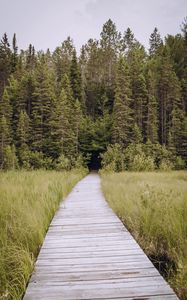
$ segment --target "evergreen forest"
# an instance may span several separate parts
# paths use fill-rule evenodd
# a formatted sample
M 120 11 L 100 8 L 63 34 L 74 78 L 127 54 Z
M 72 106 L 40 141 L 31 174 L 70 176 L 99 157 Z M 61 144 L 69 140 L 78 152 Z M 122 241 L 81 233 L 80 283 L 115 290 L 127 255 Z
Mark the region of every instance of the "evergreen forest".
M 129 27 L 122 33 L 118 31 L 114 22 L 110 18 L 103 26 L 99 40 L 91 39 L 83 46 L 78 55 L 70 36 L 52 52 L 48 48 L 47 52 L 35 51 L 34 46 L 30 44 L 26 50 L 19 50 L 15 33 L 11 42 L 5 32 L 0 42 L 0 169 L 35 169 L 42 168 L 46 169 L 67 170 L 84 165 L 94 169 L 102 166 L 109 170 L 119 171 L 127 169 L 134 170 L 173 169 L 185 168 L 187 159 L 187 19 L 183 21 L 177 35 L 167 35 L 163 41 L 157 28 L 150 34 L 148 51 L 136 38 Z

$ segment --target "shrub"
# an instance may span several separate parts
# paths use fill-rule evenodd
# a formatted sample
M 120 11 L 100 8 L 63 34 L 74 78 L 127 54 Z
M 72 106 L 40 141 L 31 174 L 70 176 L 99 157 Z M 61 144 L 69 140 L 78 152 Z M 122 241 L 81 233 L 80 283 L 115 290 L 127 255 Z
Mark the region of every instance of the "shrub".
M 30 159 L 29 159 L 31 167 L 34 169 L 44 168 L 42 167 L 44 167 L 44 163 L 43 154 L 44 153 L 36 151 L 34 152 L 30 152 Z
M 174 168 L 179 169 L 183 169 L 185 166 L 185 164 L 181 157 L 177 157 L 163 145 L 150 143 L 152 142 L 148 140 L 146 144 L 140 143 L 131 143 L 124 149 L 118 144 L 113 145 L 109 145 L 106 152 L 101 155 L 102 159 L 102 166 L 104 170 L 117 172 L 125 170 L 138 171 L 152 171 L 156 169 L 159 169 L 164 171 L 174 169 Z
M 78 169 L 87 168 L 88 157 L 82 157 L 84 156 L 80 154 L 74 161 L 72 165 L 74 168 Z
M 64 156 L 66 155 L 62 154 L 61 155 L 56 161 L 55 168 L 55 169 L 59 171 L 66 170 L 70 170 L 72 167 L 70 159 Z
M 7 146 L 4 151 L 4 157 L 3 168 L 6 170 L 13 170 L 18 168 L 18 160 L 16 154 L 15 146 L 14 145 L 12 146 Z
M 138 144 L 136 143 L 131 143 L 124 151 L 125 165 L 126 163 L 127 169 L 130 169 L 135 157 L 135 156 L 139 155 L 137 156 L 142 156 L 144 152 L 143 151 L 143 144 L 139 143 Z
M 28 168 L 29 170 L 31 166 L 30 165 L 30 160 L 31 152 L 30 152 L 28 147 L 27 145 L 23 145 L 22 148 L 21 146 L 18 152 L 20 167 L 21 167 L 28 170 Z
M 182 156 L 177 156 L 175 162 L 175 168 L 176 170 L 180 170 L 185 169 L 185 161 L 180 157 Z
M 173 169 L 174 169 L 174 164 L 168 159 L 164 159 L 166 158 L 162 159 L 160 163 L 159 168 L 161 171 L 169 171 Z
M 129 169 L 132 171 L 153 171 L 155 168 L 154 160 L 153 158 L 148 156 L 147 158 L 143 152 L 142 154 L 138 154 L 134 157 L 129 166 Z
M 110 145 L 107 147 L 107 151 L 105 153 L 101 154 L 102 162 L 103 163 L 101 163 L 104 170 L 110 171 L 119 172 L 125 169 L 124 160 L 124 155 L 122 147 L 118 144 L 113 144 L 115 145 Z

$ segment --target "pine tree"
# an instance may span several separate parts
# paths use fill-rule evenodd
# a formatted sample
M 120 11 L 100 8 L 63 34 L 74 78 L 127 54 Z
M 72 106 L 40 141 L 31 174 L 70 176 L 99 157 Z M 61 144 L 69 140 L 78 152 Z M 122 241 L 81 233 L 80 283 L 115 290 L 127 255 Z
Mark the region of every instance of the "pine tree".
M 169 130 L 172 120 L 172 111 L 175 110 L 182 112 L 182 107 L 183 107 L 182 103 L 180 83 L 175 73 L 172 68 L 172 66 L 169 59 L 167 55 L 163 55 L 160 66 L 158 87 L 159 105 L 159 131 L 160 143 L 163 144 L 167 145 Z
M 181 124 L 181 139 L 180 144 L 177 145 L 177 150 L 179 155 L 181 155 L 181 156 L 185 161 L 187 167 L 187 150 L 186 152 L 187 146 L 187 117 L 184 117 Z
M 150 56 L 152 56 L 157 53 L 157 51 L 160 47 L 162 44 L 163 43 L 159 32 L 158 33 L 158 29 L 155 27 L 153 32 L 150 37 L 149 42 L 150 46 L 149 51 Z
M 37 59 L 35 55 L 35 49 L 33 45 L 31 44 L 30 43 L 28 50 L 26 52 L 26 70 L 32 72 L 33 72 L 33 71 L 35 68 L 37 64 Z
M 0 117 L 0 167 L 1 169 L 4 168 L 5 153 L 5 149 L 11 144 L 11 138 L 10 127 L 7 122 L 6 118 L 4 115 Z
M 61 92 L 60 99 L 61 105 L 63 108 L 62 113 L 60 116 L 60 123 L 62 132 L 62 136 L 61 141 L 62 139 L 62 144 L 63 154 L 68 157 L 70 158 L 75 156 L 77 144 L 76 146 L 76 129 L 74 126 L 74 118 L 73 114 L 76 112 L 72 109 L 72 105 L 71 100 L 66 93 L 66 90 L 70 90 L 69 89 L 66 84 L 66 89 L 63 88 Z
M 79 151 L 79 143 L 80 127 L 82 119 L 82 111 L 80 102 L 77 100 L 76 99 L 75 108 L 75 128 L 76 144 L 76 154 L 78 157 Z
M 144 137 L 145 139 L 146 132 L 147 112 L 147 107 L 148 93 L 147 91 L 145 78 L 143 74 L 141 73 L 134 79 L 133 88 L 133 100 L 134 104 L 133 107 L 134 115 L 134 119 L 137 125 L 139 126 L 140 130 Z
M 111 89 L 114 84 L 114 71 L 116 60 L 116 55 L 117 49 L 119 42 L 119 34 L 117 31 L 115 23 L 110 19 L 103 25 L 102 31 L 100 35 L 101 36 L 100 43 L 101 46 L 100 57 L 102 57 L 102 68 L 103 78 L 105 86 L 106 86 Z
M 118 38 L 118 34 L 115 23 L 110 19 L 109 19 L 103 26 L 101 34 L 100 33 L 101 39 L 101 44 L 102 48 L 108 49 L 106 48 L 115 49 L 116 47 Z
M 148 94 L 146 85 L 146 81 L 143 72 L 143 60 L 145 59 L 145 55 L 144 50 L 137 45 L 134 44 L 133 48 L 129 50 L 127 57 L 129 65 L 130 76 L 132 93 L 132 106 L 135 124 L 136 123 L 139 127 L 145 141 L 146 136 L 146 132 L 147 112 L 147 106 Z
M 139 126 L 135 123 L 132 129 L 132 142 L 135 144 L 139 144 L 143 142 L 142 134 Z
M 7 34 L 5 33 L 2 38 L 0 42 L 0 99 L 1 97 L 4 89 L 6 85 L 7 84 L 8 78 L 11 72 L 11 52 L 10 45 L 8 39 Z
M 81 80 L 81 76 L 79 66 L 77 61 L 76 52 L 74 49 L 70 69 L 70 80 L 73 93 L 73 94 L 74 99 L 78 99 L 80 102 L 82 97 L 81 89 L 82 85 Z
M 52 58 L 57 79 L 58 84 L 59 84 L 58 89 L 59 95 L 61 91 L 61 82 L 64 75 L 67 74 L 69 77 L 70 72 L 70 68 L 74 50 L 73 42 L 71 38 L 69 37 L 62 43 L 61 47 L 57 47 L 53 53 Z
M 13 114 L 11 102 L 10 95 L 8 91 L 8 88 L 5 88 L 3 94 L 2 98 L 0 102 L 0 118 L 2 118 L 4 116 L 6 118 L 6 122 L 10 129 L 12 122 L 12 112 Z
M 30 125 L 30 121 L 28 116 L 26 112 L 25 111 L 21 111 L 19 118 L 17 129 L 17 143 L 18 147 L 23 146 L 21 145 L 28 144 L 29 142 L 29 137 Z
M 35 151 L 43 151 L 47 155 L 48 150 L 47 143 L 49 136 L 50 126 L 49 122 L 51 115 L 51 108 L 55 98 L 54 85 L 51 75 L 50 71 L 46 63 L 44 55 L 42 57 L 40 62 L 38 65 L 35 76 L 36 85 L 34 95 L 32 106 L 32 112 L 31 116 L 32 128 L 33 135 L 32 136 L 32 149 Z
M 130 136 L 132 128 L 132 112 L 130 107 L 131 105 L 131 94 L 130 83 L 129 72 L 128 68 L 127 63 L 124 58 L 120 58 L 119 62 L 118 62 L 116 78 L 116 85 L 114 105 L 113 112 L 113 122 L 112 135 L 112 139 L 114 143 L 118 143 L 123 146 L 127 146 L 129 144 L 130 140 Z
M 184 63 L 183 76 L 181 82 L 182 80 L 182 91 L 183 101 L 186 114 L 187 112 L 187 19 L 186 17 L 182 25 L 183 39 L 183 55 Z
M 11 57 L 11 71 L 14 72 L 15 72 L 17 67 L 18 61 L 18 48 L 16 39 L 16 35 L 14 32 L 12 44 L 13 51 Z
M 15 75 L 12 75 L 9 77 L 8 84 L 5 89 L 4 92 L 2 99 L 3 101 L 4 97 L 7 97 L 8 99 L 7 101 L 9 102 L 10 108 L 8 111 L 10 111 L 10 117 L 7 118 L 7 123 L 8 121 L 11 125 L 11 129 L 13 140 L 13 141 L 16 145 L 16 133 L 19 116 L 20 112 L 25 109 L 25 101 L 24 97 L 21 96 L 22 90 L 20 89 L 20 85 L 15 77 Z
M 29 138 L 30 132 L 30 120 L 26 112 L 25 111 L 21 111 L 19 118 L 17 129 L 17 145 L 19 160 L 20 166 L 24 168 L 29 168 L 30 166 L 29 159 L 30 161 L 30 155 L 29 146 L 30 136 Z
M 51 158 L 56 159 L 62 155 L 63 153 L 63 127 L 64 123 L 63 114 L 64 106 L 63 97 L 61 94 L 60 97 L 54 101 L 53 107 L 50 120 L 49 122 L 50 128 L 50 134 L 48 142 L 48 153 Z
M 36 83 L 36 79 L 33 73 L 31 72 L 27 72 L 23 74 L 20 80 L 20 89 L 21 91 L 20 100 L 22 104 L 21 105 L 21 110 L 25 110 L 30 119 L 33 109 L 33 104 L 35 100 L 35 93 Z
M 150 70 L 149 69 L 147 78 L 148 94 L 148 98 L 147 117 L 147 123 L 146 136 L 147 140 L 149 140 L 154 144 L 158 142 L 158 105 L 156 95 L 156 81 L 155 74 Z
M 131 50 L 135 44 L 136 42 L 135 37 L 134 39 L 134 35 L 130 28 L 128 27 L 126 31 L 124 32 L 124 36 L 123 38 L 125 47 L 124 47 L 127 51 L 127 52 Z

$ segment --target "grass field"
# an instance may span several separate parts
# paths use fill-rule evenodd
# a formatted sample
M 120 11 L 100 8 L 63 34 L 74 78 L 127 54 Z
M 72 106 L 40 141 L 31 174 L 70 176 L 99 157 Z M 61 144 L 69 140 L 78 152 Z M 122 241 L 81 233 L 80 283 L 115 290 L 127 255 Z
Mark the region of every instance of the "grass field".
M 168 172 L 133 173 L 129 172 L 119 173 L 102 173 L 102 188 L 108 202 L 113 209 L 121 219 L 147 254 L 149 255 L 164 274 L 181 299 L 187 299 L 187 172 L 183 171 L 174 171 Z
M 70 191 L 75 184 L 85 175 L 84 171 L 75 170 L 68 172 L 42 171 L 35 171 L 27 172 L 25 171 L 0 173 L 0 299 L 8 299 L 20 300 L 23 294 L 28 280 L 32 271 L 35 260 L 50 222 L 60 202 Z

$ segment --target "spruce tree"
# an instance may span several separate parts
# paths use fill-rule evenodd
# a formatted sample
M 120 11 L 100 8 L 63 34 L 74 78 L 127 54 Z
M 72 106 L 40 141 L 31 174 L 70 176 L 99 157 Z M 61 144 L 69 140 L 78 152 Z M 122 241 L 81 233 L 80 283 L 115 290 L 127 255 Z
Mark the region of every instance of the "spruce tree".
M 76 52 L 74 49 L 70 69 L 70 80 L 73 93 L 73 94 L 74 99 L 78 99 L 80 102 L 82 97 L 81 91 L 82 93 L 81 89 L 82 85 L 81 80 L 81 76 L 79 66 L 77 60 Z
M 135 123 L 132 129 L 132 142 L 135 144 L 139 144 L 143 142 L 142 134 L 139 126 Z
M 42 55 L 41 60 L 38 64 L 35 76 L 35 80 L 36 84 L 35 89 L 33 96 L 34 96 L 32 106 L 31 123 L 32 121 L 32 149 L 35 151 L 43 151 L 47 155 L 48 148 L 47 145 L 49 137 L 50 126 L 49 122 L 51 115 L 51 108 L 55 98 L 54 85 L 49 68 L 48 67 L 44 56 Z
M 29 159 L 30 161 L 29 141 L 30 143 L 30 120 L 26 112 L 25 111 L 21 111 L 19 118 L 17 129 L 17 145 L 19 160 L 20 166 L 25 168 L 29 168 L 30 166 Z
M 6 85 L 7 84 L 8 78 L 11 72 L 11 52 L 10 45 L 8 39 L 7 34 L 5 33 L 2 38 L 0 42 L 0 99 L 1 97 L 4 89 Z
M 159 30 L 155 27 L 153 32 L 150 37 L 149 42 L 150 46 L 149 51 L 150 56 L 152 56 L 157 53 L 158 48 L 159 49 L 162 44 L 162 40 L 159 32 L 157 31 Z
M 143 74 L 141 72 L 135 79 L 134 77 L 133 90 L 133 100 L 134 104 L 133 105 L 134 119 L 136 123 L 139 127 L 141 132 L 145 139 L 146 135 L 146 131 L 147 113 L 147 107 L 148 95 L 145 78 Z
M 133 45 L 135 46 L 131 49 L 130 49 L 128 53 L 127 58 L 129 65 L 130 76 L 132 93 L 132 100 L 133 98 L 132 105 L 134 122 L 138 125 L 143 136 L 145 141 L 146 135 L 147 110 L 148 92 L 147 90 L 145 77 L 143 71 L 143 59 L 145 59 L 145 54 L 143 49 L 137 45 Z
M 100 35 L 101 36 L 100 43 L 101 47 L 101 51 L 99 51 L 99 57 L 97 58 L 102 58 L 102 70 L 104 83 L 110 90 L 114 84 L 114 80 L 115 80 L 114 76 L 114 72 L 116 60 L 117 49 L 119 42 L 119 34 L 116 28 L 116 26 L 114 22 L 110 19 L 103 25 L 102 31 Z M 98 71 L 97 69 L 97 73 L 98 75 Z
M 174 110 L 179 112 L 177 113 L 178 117 L 182 111 L 183 106 L 182 103 L 180 83 L 175 73 L 172 68 L 169 58 L 166 53 L 164 54 L 160 62 L 159 78 L 158 85 L 159 107 L 159 135 L 161 144 L 163 144 L 167 145 L 169 130 L 172 120 L 172 113 Z
M 115 96 L 113 112 L 113 120 L 112 135 L 112 139 L 114 143 L 118 143 L 123 146 L 127 146 L 129 143 L 131 139 L 130 137 L 132 128 L 132 111 L 130 107 L 131 107 L 131 96 L 130 81 L 129 72 L 126 60 L 124 58 L 120 58 L 117 66 L 116 77 L 116 83 Z
M 16 36 L 15 32 L 13 36 L 12 46 L 13 52 L 12 50 L 11 61 L 11 71 L 14 72 L 15 72 L 17 67 L 18 61 L 18 48 L 17 43 Z
M 184 62 L 183 75 L 181 80 L 182 84 L 182 91 L 183 101 L 186 114 L 187 112 L 187 19 L 186 17 L 182 25 L 183 39 L 183 56 Z
M 11 142 L 11 137 L 10 128 L 9 124 L 8 124 L 5 116 L 4 115 L 0 117 L 0 167 L 1 169 L 4 168 L 5 156 L 5 151 L 8 146 L 10 146 Z
M 21 111 L 19 118 L 17 129 L 17 143 L 18 147 L 19 147 L 25 144 L 29 144 L 29 137 L 30 125 L 30 121 L 28 116 L 26 112 L 25 111 Z
M 156 80 L 154 72 L 151 70 L 149 70 L 148 73 L 147 78 L 148 94 L 148 98 L 147 117 L 146 136 L 147 140 L 149 140 L 154 144 L 158 142 L 158 102 L 156 96 L 157 94 L 156 89 L 157 91 L 156 84 Z
M 12 116 L 13 112 L 12 108 L 10 95 L 8 91 L 8 88 L 5 88 L 3 94 L 2 98 L 0 102 L 0 118 L 2 118 L 4 116 L 6 118 L 6 122 L 9 127 L 10 128 L 11 128 L 12 122 Z
M 130 28 L 128 27 L 126 31 L 124 33 L 124 37 L 123 37 L 125 48 L 127 52 L 131 50 L 133 47 L 136 41 L 134 37 L 134 35 Z
M 75 156 L 77 144 L 76 143 L 76 131 L 74 119 L 75 117 L 75 112 L 72 105 L 71 100 L 66 93 L 66 90 L 70 90 L 66 84 L 66 89 L 62 88 L 59 101 L 61 102 L 62 110 L 62 112 L 60 116 L 60 122 L 62 138 L 61 137 L 62 143 L 63 154 L 68 157 L 71 158 Z

